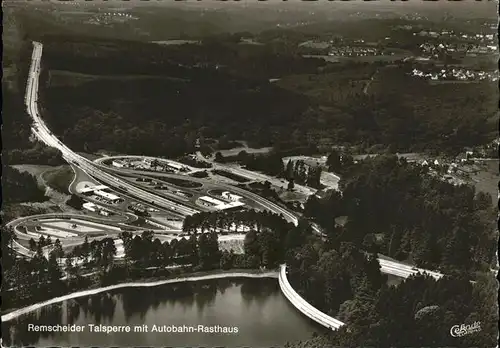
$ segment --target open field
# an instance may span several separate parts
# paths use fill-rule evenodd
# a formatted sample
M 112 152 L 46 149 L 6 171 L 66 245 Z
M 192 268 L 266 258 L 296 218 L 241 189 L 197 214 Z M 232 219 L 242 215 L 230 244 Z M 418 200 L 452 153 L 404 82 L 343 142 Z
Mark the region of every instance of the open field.
M 238 155 L 241 151 L 244 151 L 250 154 L 263 154 L 268 153 L 274 148 L 270 147 L 256 148 L 242 147 L 239 147 L 231 149 L 223 150 L 218 151 L 225 157 Z
M 203 186 L 202 184 L 190 181 L 178 179 L 176 178 L 162 177 L 162 179 L 161 180 L 172 184 L 179 187 L 192 188 L 199 188 Z
M 215 169 L 211 171 L 213 172 L 213 173 L 218 175 L 223 176 L 240 183 L 246 183 L 250 181 L 249 179 L 241 176 L 224 170 Z
M 57 87 L 64 86 L 73 87 L 93 81 L 100 80 L 114 80 L 123 81 L 129 83 L 137 80 L 144 79 L 166 79 L 178 81 L 187 81 L 179 78 L 174 78 L 163 76 L 139 75 L 93 75 L 89 74 L 77 73 L 72 71 L 56 70 L 50 70 L 49 75 L 48 81 L 51 87 Z
M 49 170 L 43 173 L 42 176 L 47 185 L 57 191 L 65 194 L 70 193 L 68 189 L 75 176 L 75 174 L 69 165 L 65 165 L 57 168 L 53 170 Z
M 471 178 L 475 187 L 476 187 L 476 191 L 481 191 L 489 193 L 493 199 L 493 204 L 496 205 L 498 193 L 499 171 L 499 160 L 493 160 L 491 161 L 485 161 L 480 171 L 476 173 L 471 175 Z

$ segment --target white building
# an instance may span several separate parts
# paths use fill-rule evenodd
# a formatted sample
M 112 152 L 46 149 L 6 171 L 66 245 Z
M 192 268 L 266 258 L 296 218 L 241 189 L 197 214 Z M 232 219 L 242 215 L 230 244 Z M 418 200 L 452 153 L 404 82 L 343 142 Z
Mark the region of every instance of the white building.
M 169 162 L 168 161 L 167 166 L 176 170 L 180 170 L 184 167 L 181 165 L 173 162 Z
M 237 201 L 235 201 L 230 203 L 224 204 L 215 207 L 219 210 L 225 210 L 234 208 L 241 207 L 245 205 L 243 202 Z
M 98 195 L 108 200 L 113 202 L 118 200 L 120 197 L 110 193 L 105 192 L 100 190 L 96 190 L 95 192 L 94 190 L 94 194 Z
M 233 201 L 229 203 L 226 203 L 208 196 L 204 196 L 199 198 L 200 201 L 203 205 L 211 207 L 218 210 L 225 210 L 240 207 L 245 205 L 245 203 L 238 201 Z
M 231 192 L 226 191 L 224 192 L 220 195 L 224 198 L 234 202 L 241 200 L 243 197 L 236 195 L 229 193 Z
M 83 208 L 89 211 L 96 212 L 97 208 L 95 204 L 91 202 L 87 202 L 82 205 Z
M 225 203 L 219 200 L 215 199 L 211 197 L 205 196 L 203 196 L 199 198 L 200 202 L 204 205 L 212 207 L 224 205 Z
M 102 185 L 99 185 L 95 186 L 88 186 L 79 191 L 79 192 L 83 194 L 88 193 L 90 193 L 99 190 L 103 190 L 108 188 L 108 186 Z
M 95 190 L 94 187 L 87 187 L 83 188 L 81 191 L 80 189 L 80 193 L 84 194 L 93 192 Z
M 112 165 L 119 168 L 123 168 L 125 165 L 125 163 L 123 161 L 119 160 L 114 160 L 112 163 Z

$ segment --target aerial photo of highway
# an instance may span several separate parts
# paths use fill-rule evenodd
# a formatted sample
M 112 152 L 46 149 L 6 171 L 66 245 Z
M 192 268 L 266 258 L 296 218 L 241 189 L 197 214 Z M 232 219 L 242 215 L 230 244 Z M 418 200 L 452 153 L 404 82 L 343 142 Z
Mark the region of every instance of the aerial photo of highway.
M 446 10 L 468 19 L 463 28 L 452 15 L 444 21 L 432 7 L 388 8 L 387 12 L 343 8 L 340 12 L 312 13 L 304 7 L 247 7 L 251 17 L 245 17 L 240 7 L 160 5 L 40 4 L 13 2 L 7 8 L 7 54 L 4 117 L 5 144 L 2 219 L 3 275 L 2 346 L 141 346 L 303 348 L 349 346 L 412 346 L 495 347 L 498 332 L 496 226 L 497 174 L 494 81 L 426 80 L 410 72 L 416 67 L 450 65 L 463 69 L 490 69 L 493 25 L 488 11 L 475 14 L 451 6 Z M 487 48 L 480 56 L 440 51 L 423 63 L 421 49 L 443 39 L 452 45 L 464 40 Z M 164 18 L 198 21 L 202 24 L 178 33 L 175 25 L 156 32 Z M 219 15 L 228 9 L 235 22 L 224 22 Z M 367 29 L 362 34 L 352 31 L 353 23 Z M 23 33 L 22 45 L 11 41 Z

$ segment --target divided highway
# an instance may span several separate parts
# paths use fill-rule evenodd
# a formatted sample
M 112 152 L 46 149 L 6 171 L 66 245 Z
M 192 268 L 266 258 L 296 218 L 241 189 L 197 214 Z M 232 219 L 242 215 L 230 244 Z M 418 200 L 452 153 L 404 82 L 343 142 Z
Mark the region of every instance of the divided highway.
M 33 46 L 32 61 L 26 89 L 25 103 L 29 114 L 33 120 L 33 124 L 32 131 L 39 139 L 47 145 L 58 149 L 66 160 L 107 185 L 113 187 L 126 191 L 128 195 L 131 195 L 147 202 L 151 202 L 163 208 L 186 215 L 191 215 L 199 211 L 158 196 L 142 189 L 116 177 L 110 174 L 116 171 L 109 167 L 89 160 L 75 153 L 65 145 L 50 131 L 41 118 L 38 108 L 37 101 L 41 60 L 43 48 L 42 44 L 38 42 L 33 42 Z M 282 207 L 268 200 L 248 191 L 239 188 L 235 186 L 230 186 L 231 190 L 254 200 L 268 209 L 278 214 L 282 214 L 285 219 L 297 225 L 299 220 L 295 214 Z M 402 277 L 407 277 L 413 274 L 424 271 L 434 277 L 438 278 L 442 277 L 442 274 L 425 270 L 417 269 L 402 263 L 384 260 L 379 258 L 382 272 L 396 275 Z M 204 182 L 201 179 L 189 178 L 189 180 Z M 321 231 L 315 226 L 314 231 L 321 234 Z
M 61 142 L 47 127 L 41 118 L 38 109 L 37 100 L 39 81 L 40 67 L 43 45 L 37 42 L 33 43 L 34 48 L 32 56 L 32 62 L 29 74 L 25 99 L 25 102 L 29 115 L 33 118 L 34 124 L 32 128 L 33 133 L 43 142 L 47 145 L 58 149 L 66 160 L 75 165 L 90 175 L 112 187 L 120 188 L 137 197 L 145 201 L 152 202 L 161 207 L 167 209 L 187 215 L 191 215 L 198 212 L 198 211 L 170 201 L 152 194 L 134 186 L 107 173 L 105 167 L 95 163 L 75 153 Z
M 38 138 L 48 146 L 58 149 L 68 162 L 78 167 L 89 175 L 113 188 L 121 190 L 133 197 L 186 216 L 197 213 L 197 210 L 156 195 L 113 175 L 121 171 L 92 161 L 75 153 L 65 145 L 50 131 L 41 118 L 38 108 L 37 102 L 41 61 L 43 46 L 40 42 L 33 42 L 32 61 L 26 88 L 25 103 L 28 113 L 33 119 L 32 131 Z M 301 312 L 323 326 L 334 330 L 344 325 L 342 322 L 323 313 L 308 303 L 293 289 L 286 276 L 286 265 L 282 265 L 278 276 L 280 288 L 287 299 Z M 298 217 L 292 212 L 258 195 L 234 186 L 220 185 L 257 202 L 272 212 L 280 214 L 288 221 L 298 225 Z M 436 278 L 440 278 L 444 275 L 439 273 L 416 268 L 399 262 L 379 258 L 382 272 L 406 278 L 413 274 L 425 272 Z M 18 252 L 26 256 L 31 256 L 32 252 L 15 241 L 13 248 Z M 324 234 L 317 226 L 313 226 L 314 231 L 319 234 Z M 190 180 L 204 183 L 202 179 L 189 178 Z M 172 177 L 187 178 L 180 175 L 169 175 Z

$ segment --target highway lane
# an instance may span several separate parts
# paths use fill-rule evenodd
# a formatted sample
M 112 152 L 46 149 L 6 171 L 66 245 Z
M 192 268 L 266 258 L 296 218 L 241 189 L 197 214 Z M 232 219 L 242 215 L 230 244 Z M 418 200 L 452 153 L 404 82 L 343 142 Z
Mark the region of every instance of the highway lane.
M 431 276 L 436 279 L 439 279 L 445 275 L 438 272 L 418 268 L 408 265 L 403 264 L 399 262 L 386 260 L 386 259 L 379 258 L 378 260 L 380 264 L 382 274 L 383 273 L 395 275 L 401 277 L 407 278 L 412 275 L 419 273 L 425 273 Z
M 131 184 L 112 176 L 103 170 L 101 166 L 95 164 L 91 161 L 75 153 L 66 146 L 54 135 L 49 130 L 39 115 L 37 103 L 38 84 L 39 84 L 40 63 L 42 52 L 42 44 L 35 42 L 34 47 L 33 59 L 28 80 L 26 102 L 27 110 L 34 121 L 33 131 L 38 138 L 47 145 L 58 149 L 66 160 L 77 166 L 88 174 L 105 183 L 112 187 L 121 187 L 128 192 L 147 202 L 153 202 L 157 205 L 167 209 L 187 215 L 192 215 L 198 211 L 173 202 L 145 191 Z
M 163 163 L 170 163 L 185 167 L 190 170 L 185 174 L 191 174 L 197 172 L 206 170 L 206 168 L 199 168 L 193 167 L 189 165 L 172 160 L 163 158 L 159 158 L 150 156 L 132 155 L 121 155 L 119 156 L 107 156 L 96 159 L 93 161 L 96 163 L 102 164 L 102 162 L 107 161 L 111 161 L 116 159 L 139 160 L 145 159 L 152 160 L 157 160 Z
M 295 225 L 298 225 L 298 219 L 295 214 L 255 194 L 240 188 L 226 184 L 218 183 L 217 186 L 222 189 L 232 191 L 242 196 L 256 201 L 270 211 L 281 213 L 287 220 Z M 412 275 L 419 273 L 426 273 L 437 279 L 443 276 L 442 274 L 437 272 L 413 267 L 399 262 L 378 258 L 381 268 L 381 272 L 407 278 Z M 192 181 L 208 185 L 212 183 L 204 179 L 195 178 L 178 174 L 172 174 L 158 173 L 159 176 L 167 177 Z M 325 236 L 320 227 L 313 223 L 312 226 L 313 232 L 321 236 Z M 110 170 L 118 174 L 124 172 L 124 170 L 110 167 Z M 142 171 L 126 170 L 128 172 L 142 173 L 151 175 L 151 173 Z
M 287 209 L 276 204 L 258 195 L 246 190 L 239 188 L 239 187 L 221 183 L 214 185 L 221 189 L 231 191 L 246 198 L 257 202 L 266 209 L 279 214 L 283 214 L 284 219 L 298 226 L 298 219 L 295 214 Z M 161 177 L 185 180 L 196 182 L 201 184 L 214 186 L 213 182 L 203 179 L 177 174 L 156 173 Z M 114 172 L 119 175 L 125 172 L 134 172 L 140 174 L 151 175 L 155 175 L 155 173 L 149 172 L 130 170 L 119 169 L 111 167 L 106 167 L 110 172 Z

